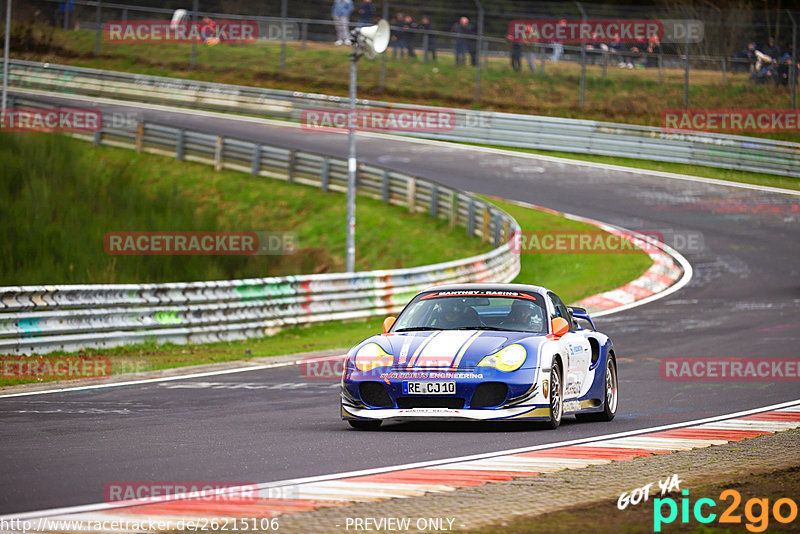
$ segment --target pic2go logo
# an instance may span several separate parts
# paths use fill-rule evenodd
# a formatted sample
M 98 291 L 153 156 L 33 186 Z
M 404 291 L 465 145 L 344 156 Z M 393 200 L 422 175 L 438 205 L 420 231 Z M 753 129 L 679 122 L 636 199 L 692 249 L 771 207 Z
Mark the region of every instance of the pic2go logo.
M 683 497 L 680 506 L 673 498 L 657 498 L 653 500 L 654 512 L 654 532 L 661 532 L 662 524 L 671 524 L 676 520 L 680 509 L 681 523 L 685 524 L 690 522 L 690 511 L 698 522 L 705 524 L 712 523 L 718 515 L 708 510 L 717 506 L 716 502 L 709 498 L 698 499 L 692 506 L 688 497 L 690 491 L 682 490 Z M 787 524 L 793 522 L 798 516 L 798 507 L 796 502 L 788 497 L 775 500 L 770 510 L 770 500 L 766 498 L 751 498 L 744 504 L 744 515 L 748 522 L 744 525 L 749 532 L 764 532 L 769 526 L 770 514 L 778 523 Z M 731 503 L 719 517 L 718 522 L 730 524 L 742 524 L 742 516 L 736 512 L 743 499 L 738 491 L 729 489 L 722 492 L 719 497 L 720 501 L 726 501 L 730 499 Z M 664 515 L 666 506 L 669 515 Z

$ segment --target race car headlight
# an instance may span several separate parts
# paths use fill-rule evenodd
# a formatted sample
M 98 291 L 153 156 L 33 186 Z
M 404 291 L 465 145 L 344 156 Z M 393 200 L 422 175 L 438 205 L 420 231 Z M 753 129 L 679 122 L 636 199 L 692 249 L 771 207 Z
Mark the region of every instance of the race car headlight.
M 514 371 L 520 368 L 524 362 L 527 356 L 527 352 L 523 346 L 516 344 L 508 346 L 493 354 L 487 356 L 481 360 L 478 366 L 492 367 L 505 372 L 509 372 Z
M 392 357 L 387 353 L 376 343 L 368 343 L 359 349 L 355 356 L 355 364 L 357 369 L 363 372 L 369 371 L 378 367 L 390 366 L 392 363 Z

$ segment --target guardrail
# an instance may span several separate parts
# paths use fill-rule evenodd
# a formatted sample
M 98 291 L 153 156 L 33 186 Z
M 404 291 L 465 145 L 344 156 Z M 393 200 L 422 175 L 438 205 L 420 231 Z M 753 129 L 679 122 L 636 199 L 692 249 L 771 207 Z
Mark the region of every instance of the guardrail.
M 459 109 L 451 109 L 457 119 L 454 130 L 420 133 L 405 133 L 411 136 L 443 140 L 600 155 L 620 156 L 790 176 L 800 176 L 800 144 L 745 136 L 697 132 L 687 133 L 671 133 L 660 128 L 606 122 Z M 326 106 L 343 108 L 349 106 L 347 98 L 310 93 L 239 86 L 14 60 L 10 63 L 9 87 L 139 101 L 217 111 L 233 112 L 298 121 L 304 109 Z M 362 107 L 427 109 L 424 106 L 413 106 L 360 99 L 357 104 Z
M 154 339 L 160 342 L 199 343 L 269 335 L 284 326 L 323 321 L 351 319 L 398 312 L 417 291 L 434 284 L 479 281 L 509 282 L 519 273 L 519 256 L 510 250 L 507 237 L 520 227 L 508 214 L 477 197 L 420 178 L 370 165 L 360 165 L 357 174 L 357 191 L 409 209 L 449 220 L 451 225 L 463 225 L 468 233 L 494 243 L 495 249 L 481 255 L 428 266 L 402 269 L 185 283 L 0 287 L 0 353 L 26 354 L 78 350 L 85 347 L 108 347 Z M 94 135 L 74 134 L 79 138 L 99 144 L 130 148 L 213 165 L 217 169 L 231 169 L 334 191 L 346 191 L 347 161 L 313 153 L 278 148 L 239 139 L 220 137 L 158 124 L 141 122 L 132 126 L 106 126 Z M 48 107 L 37 100 L 16 98 L 16 105 L 23 107 Z

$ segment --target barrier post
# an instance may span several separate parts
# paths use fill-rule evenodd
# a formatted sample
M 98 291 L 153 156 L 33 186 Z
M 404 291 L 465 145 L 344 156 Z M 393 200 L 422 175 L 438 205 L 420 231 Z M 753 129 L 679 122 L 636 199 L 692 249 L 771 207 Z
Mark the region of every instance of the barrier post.
M 144 123 L 143 121 L 138 121 L 135 142 L 136 152 L 141 154 L 143 147 Z
M 482 241 L 487 242 L 489 241 L 490 219 L 490 215 L 488 207 L 484 205 L 482 213 L 482 222 L 481 237 Z
M 388 170 L 384 170 L 382 174 L 382 182 L 381 186 L 382 202 L 386 204 L 390 204 L 390 178 Z
M 329 182 L 329 178 L 330 162 L 328 157 L 324 157 L 322 160 L 321 173 L 320 177 L 321 181 L 320 189 L 324 192 L 328 192 Z
M 261 145 L 257 143 L 254 147 L 251 165 L 251 175 L 255 176 L 259 174 L 260 167 L 261 149 Z
M 410 213 L 415 213 L 416 209 L 416 179 L 412 177 L 408 179 L 407 188 L 407 205 Z
M 216 140 L 215 153 L 215 166 L 214 164 L 215 171 L 221 171 L 223 166 L 223 157 L 224 139 L 222 136 L 218 136 Z

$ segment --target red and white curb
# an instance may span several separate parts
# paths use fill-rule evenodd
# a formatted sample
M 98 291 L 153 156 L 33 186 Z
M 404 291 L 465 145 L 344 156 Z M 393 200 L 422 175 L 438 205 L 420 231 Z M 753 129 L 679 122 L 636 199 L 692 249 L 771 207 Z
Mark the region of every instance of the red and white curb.
M 696 421 L 688 426 L 684 423 L 606 436 L 453 459 L 263 484 L 259 485 L 259 498 L 247 503 L 229 503 L 187 498 L 130 506 L 108 504 L 35 512 L 0 518 L 8 522 L 14 519 L 25 520 L 39 532 L 70 531 L 110 531 L 97 525 L 146 525 L 149 518 L 161 522 L 158 529 L 139 528 L 139 531 L 175 530 L 190 521 L 196 522 L 270 518 L 317 510 L 321 508 L 420 496 L 431 493 L 451 492 L 461 488 L 561 471 L 713 446 L 771 434 L 800 427 L 800 399 L 790 402 L 745 412 Z

